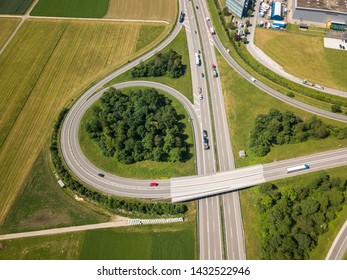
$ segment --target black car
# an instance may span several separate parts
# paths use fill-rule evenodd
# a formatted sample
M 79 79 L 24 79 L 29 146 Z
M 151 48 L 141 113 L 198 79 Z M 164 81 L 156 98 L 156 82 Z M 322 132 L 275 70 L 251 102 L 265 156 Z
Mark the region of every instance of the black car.
M 209 146 L 208 139 L 204 137 L 204 148 L 205 150 L 209 149 Z
M 205 130 L 203 130 L 203 137 L 206 138 L 208 137 L 207 131 Z
M 98 173 L 98 176 L 102 177 L 106 176 L 104 174 L 100 173 Z

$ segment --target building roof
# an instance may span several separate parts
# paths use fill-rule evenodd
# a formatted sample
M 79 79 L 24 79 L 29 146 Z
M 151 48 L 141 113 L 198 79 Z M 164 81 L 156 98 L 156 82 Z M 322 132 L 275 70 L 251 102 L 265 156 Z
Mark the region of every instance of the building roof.
M 347 0 L 296 0 L 297 2 L 297 7 L 312 9 L 316 9 L 332 11 L 347 13 Z
M 281 16 L 282 6 L 280 2 L 275 2 L 274 4 L 273 11 L 274 9 L 273 14 L 274 16 L 279 15 Z

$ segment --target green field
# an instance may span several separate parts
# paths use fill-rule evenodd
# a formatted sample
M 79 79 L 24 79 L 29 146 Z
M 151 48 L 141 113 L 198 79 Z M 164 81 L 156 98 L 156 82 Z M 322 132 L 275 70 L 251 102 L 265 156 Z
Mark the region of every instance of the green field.
M 301 143 L 281 145 L 272 147 L 270 152 L 265 156 L 260 158 L 248 153 L 250 138 L 250 134 L 254 124 L 257 114 L 267 114 L 270 108 L 276 108 L 281 111 L 290 110 L 305 120 L 314 115 L 286 104 L 274 98 L 255 87 L 252 83 L 240 77 L 225 61 L 219 54 L 217 55 L 220 75 L 222 81 L 225 104 L 226 108 L 230 134 L 237 167 L 274 161 L 322 151 L 337 148 L 341 144 L 347 147 L 347 139 L 339 140 L 334 137 L 330 137 L 323 140 L 311 140 Z M 319 117 L 325 122 L 338 127 L 345 127 L 346 124 Z M 242 159 L 237 155 L 240 150 L 245 150 L 248 156 Z
M 116 83 L 133 80 L 145 80 L 152 81 L 165 84 L 174 88 L 184 95 L 186 97 L 193 103 L 193 97 L 191 77 L 189 57 L 186 35 L 185 29 L 182 29 L 175 39 L 166 47 L 160 52 L 164 53 L 172 49 L 182 56 L 182 64 L 186 66 L 186 71 L 184 75 L 179 78 L 175 79 L 170 78 L 165 76 L 161 77 L 153 77 L 147 78 L 143 77 L 139 78 L 132 78 L 131 74 L 131 70 L 128 71 L 114 79 L 106 85 L 110 86 Z
M 20 22 L 20 19 L 14 18 L 0 18 L 0 27 L 1 25 L 0 34 L 0 50 L 9 38 L 17 26 Z
M 243 223 L 245 236 L 246 249 L 247 259 L 253 260 L 255 259 L 259 259 L 261 254 L 261 237 L 259 232 L 257 229 L 259 226 L 260 218 L 255 205 L 258 197 L 258 187 L 240 191 L 240 196 L 243 219 Z M 317 246 L 310 254 L 310 259 L 318 259 L 323 260 L 328 252 L 338 232 L 346 220 L 347 210 L 347 205 L 345 205 L 342 211 L 338 213 L 337 217 L 329 223 L 329 231 L 319 237 Z M 297 186 L 306 186 L 311 180 L 317 176 L 318 172 L 316 172 L 289 178 L 273 182 L 277 186 L 279 190 L 283 190 L 285 188 L 291 188 Z M 326 171 L 331 177 L 340 177 L 343 179 L 347 179 L 345 171 L 346 167 L 340 167 L 338 168 L 330 169 Z
M 177 0 L 114 0 L 109 0 L 109 5 L 107 13 L 105 17 L 108 18 L 126 19 L 145 20 L 164 20 L 172 23 L 175 21 L 177 14 Z
M 118 260 L 192 260 L 197 259 L 196 232 L 193 222 L 168 225 L 136 226 L 124 228 L 105 229 L 48 236 L 0 241 L 5 248 L 0 251 L 0 259 L 12 259 L 16 260 L 27 259 L 42 259 L 46 260 L 57 259 L 68 259 L 97 260 L 101 259 Z
M 100 77 L 124 64 L 146 50 L 150 45 L 136 52 L 136 47 L 141 28 L 148 24 L 81 21 L 77 22 L 71 21 L 27 19 L 0 57 L 0 71 L 2 78 L 0 85 L 0 159 L 2 168 L 0 168 L 0 225 L 14 201 L 44 144 L 48 139 L 55 119 L 63 106 L 74 100 L 85 88 Z M 155 40 L 151 42 L 151 46 L 156 45 L 168 32 L 167 24 Z
M 109 220 L 107 216 L 99 214 L 92 210 L 83 202 L 77 202 L 68 191 L 60 188 L 54 175 L 50 163 L 49 153 L 48 149 L 44 147 L 31 171 L 26 178 L 25 183 L 10 210 L 0 230 L 0 233 L 18 232 L 38 230 L 55 227 L 63 227 L 75 225 L 99 223 Z
M 1 0 L 0 3 L 0 14 L 24 14 L 26 11 L 30 6 L 34 0 Z
M 30 14 L 32 16 L 39 16 L 62 17 L 89 18 L 100 18 L 104 17 L 107 11 L 109 3 L 109 0 L 40 0 L 33 10 Z
M 190 152 L 192 155 L 188 161 L 184 162 L 177 162 L 173 163 L 167 162 L 142 161 L 131 164 L 126 164 L 118 162 L 114 157 L 107 157 L 103 156 L 100 147 L 93 141 L 89 137 L 85 130 L 86 121 L 92 115 L 93 106 L 88 109 L 82 120 L 79 132 L 79 138 L 82 150 L 84 154 L 93 164 L 101 169 L 122 177 L 136 178 L 161 179 L 183 176 L 195 175 L 194 153 L 193 134 L 191 124 L 188 120 L 188 114 L 181 103 L 170 95 L 164 92 L 158 91 L 159 93 L 163 94 L 170 99 L 178 114 L 184 116 L 182 120 L 186 127 L 185 134 L 189 136 L 186 141 L 190 146 Z
M 293 75 L 328 87 L 340 89 L 346 91 L 347 89 L 347 81 L 345 73 L 345 66 L 347 63 L 347 52 L 332 49 L 324 48 L 322 36 L 317 36 L 307 35 L 289 32 L 278 32 L 262 28 L 256 28 L 255 44 L 265 52 L 270 57 L 283 67 L 284 70 Z

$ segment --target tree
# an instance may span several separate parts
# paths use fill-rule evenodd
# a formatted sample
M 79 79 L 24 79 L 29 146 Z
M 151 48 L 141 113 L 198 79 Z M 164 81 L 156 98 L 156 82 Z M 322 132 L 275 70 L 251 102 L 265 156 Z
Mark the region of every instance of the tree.
M 335 113 L 340 113 L 342 112 L 341 107 L 341 105 L 337 103 L 334 103 L 331 107 L 331 111 Z
M 250 20 L 248 18 L 245 22 L 246 27 L 249 27 L 250 25 Z
M 248 27 L 247 29 L 246 27 L 244 30 L 245 35 L 248 35 L 249 31 Z
M 231 14 L 228 8 L 226 7 L 224 7 L 223 10 L 223 15 L 226 16 L 232 15 Z
M 251 17 L 253 12 L 251 9 L 247 11 L 247 17 Z

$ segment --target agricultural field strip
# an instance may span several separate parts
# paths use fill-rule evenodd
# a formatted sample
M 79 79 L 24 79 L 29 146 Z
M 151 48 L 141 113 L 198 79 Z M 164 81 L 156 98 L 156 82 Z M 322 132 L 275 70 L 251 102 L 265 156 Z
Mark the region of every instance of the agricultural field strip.
M 108 22 L 126 22 L 153 23 L 159 23 L 170 24 L 170 22 L 163 20 L 137 19 L 125 19 L 127 18 L 122 19 L 102 18 L 83 18 L 63 17 L 58 17 L 38 16 L 30 16 L 27 18 L 36 19 L 46 19 L 65 20 L 71 20 L 90 21 L 103 21 Z
M 134 23 L 129 27 L 123 26 L 116 35 L 113 28 L 109 27 L 108 32 L 112 32 L 112 36 L 105 36 L 99 32 L 95 33 L 98 27 L 93 24 L 80 26 L 82 34 L 78 36 L 83 39 L 83 32 L 88 32 L 90 37 L 93 33 L 82 28 L 94 28 L 94 35 L 96 42 L 88 42 L 89 49 L 83 46 L 83 40 L 75 41 L 76 35 L 74 29 L 79 23 L 71 23 L 72 25 L 54 55 L 56 59 L 52 58 L 46 67 L 44 76 L 35 87 L 35 94 L 32 93 L 24 109 L 17 120 L 0 152 L 0 158 L 6 167 L 0 170 L 1 183 L 2 209 L 1 213 L 3 218 L 13 200 L 37 155 L 41 146 L 46 139 L 43 135 L 48 137 L 49 133 L 47 129 L 52 123 L 59 109 L 82 89 L 86 85 L 82 83 L 88 75 L 92 77 L 90 81 L 94 80 L 113 68 L 126 62 L 130 56 L 133 56 L 132 51 L 135 47 L 135 41 L 128 39 L 129 31 L 139 33 L 139 27 Z M 92 57 L 92 61 L 88 61 L 88 55 L 91 55 L 101 39 L 109 42 L 113 42 L 108 49 L 107 57 Z M 70 91 L 70 95 L 62 97 L 56 94 L 57 91 L 62 92 Z M 97 67 L 98 71 L 86 66 L 94 63 Z M 71 52 L 64 52 L 64 47 L 69 47 Z M 73 77 L 66 77 L 72 70 L 74 74 Z M 72 69 L 80 64 L 78 71 Z M 122 50 L 117 47 L 122 41 Z M 44 97 L 45 102 L 36 102 Z M 34 147 L 30 151 L 23 147 Z M 31 24 L 39 24 L 35 21 L 31 21 Z M 43 96 L 42 92 L 51 92 Z M 21 170 L 21 175 L 18 177 L 18 170 Z M 23 130 L 22 123 L 27 123 Z M 64 84 L 59 80 L 61 77 L 64 81 Z M 37 112 L 35 116 L 31 113 L 33 111 Z M 50 81 L 48 85 L 44 81 Z M 113 60 L 115 64 L 110 64 Z M 128 38 L 125 40 L 122 36 Z M 116 44 L 111 40 L 115 40 Z M 124 47 L 126 51 L 122 51 Z M 116 60 L 114 56 L 118 56 Z M 36 108 L 34 111 L 32 106 Z M 60 24 L 56 22 L 54 24 Z
M 141 0 L 143 1 L 135 0 L 109 0 L 109 7 L 107 12 L 104 18 L 127 18 L 130 14 L 132 19 L 157 19 L 166 20 L 172 23 L 176 19 L 177 11 L 177 1 L 171 0 L 172 1 L 162 0 Z

